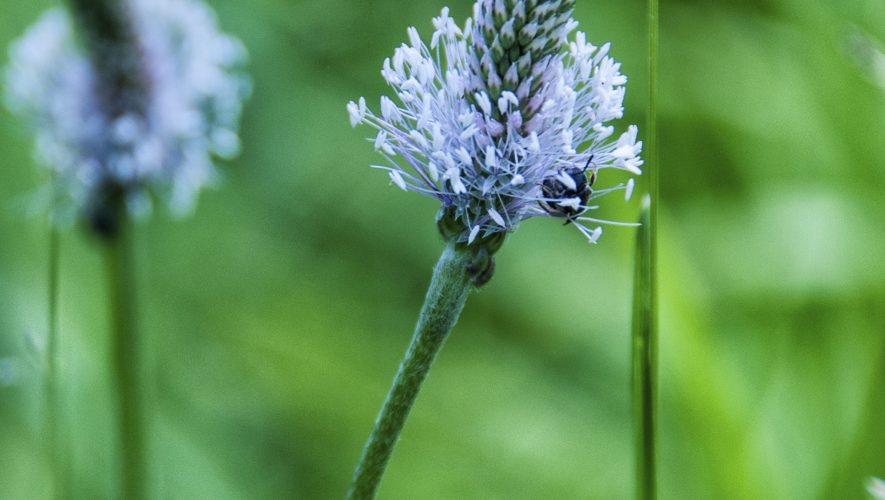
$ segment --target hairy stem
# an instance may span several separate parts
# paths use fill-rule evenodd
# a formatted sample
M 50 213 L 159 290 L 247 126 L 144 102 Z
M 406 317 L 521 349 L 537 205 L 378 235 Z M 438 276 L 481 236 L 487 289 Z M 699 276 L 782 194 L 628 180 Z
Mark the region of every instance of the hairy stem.
M 357 466 L 347 498 L 357 500 L 374 498 L 382 476 L 407 417 L 435 357 L 460 315 L 471 287 L 467 269 L 471 254 L 467 250 L 458 248 L 453 244 L 448 244 L 437 264 L 419 318 L 412 341 L 401 364 Z

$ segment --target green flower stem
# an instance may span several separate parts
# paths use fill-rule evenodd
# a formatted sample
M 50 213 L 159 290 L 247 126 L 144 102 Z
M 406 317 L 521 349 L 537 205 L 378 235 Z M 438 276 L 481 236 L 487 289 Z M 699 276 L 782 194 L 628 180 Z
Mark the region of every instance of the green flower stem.
M 650 217 L 650 196 L 645 196 L 637 238 L 636 265 L 633 312 L 632 357 L 632 389 L 636 482 L 636 498 L 640 500 L 651 500 L 656 498 L 656 446 L 655 429 L 656 425 L 657 361 L 657 333 L 653 292 L 653 270 Z
M 118 231 L 106 239 L 106 247 L 113 330 L 112 347 L 112 361 L 119 401 L 119 425 L 121 453 L 123 499 L 132 500 L 144 499 L 145 467 L 143 426 L 141 419 L 140 344 L 136 329 L 135 292 L 135 275 L 133 264 L 132 227 L 124 207 L 118 205 Z
M 122 479 L 121 494 L 126 500 L 139 500 L 145 497 L 145 481 L 144 432 L 142 424 L 142 389 L 140 381 L 140 357 L 139 340 L 136 330 L 135 285 L 132 255 L 131 226 L 125 205 L 126 185 L 108 184 L 98 195 L 90 217 L 93 228 L 104 240 L 106 247 L 113 330 L 112 347 L 112 367 L 118 392 Z M 133 113 L 144 116 L 149 98 L 149 80 L 146 75 L 142 55 L 131 15 L 131 8 L 126 0 L 67 0 L 80 38 L 88 52 L 96 77 L 95 85 L 100 107 L 107 118 L 111 120 Z
M 380 481 L 406 419 L 434 359 L 457 320 L 472 286 L 467 269 L 471 253 L 450 243 L 444 251 L 435 269 L 415 331 L 413 339 L 400 366 L 386 400 L 376 420 L 355 472 L 347 498 L 355 500 L 374 499 Z

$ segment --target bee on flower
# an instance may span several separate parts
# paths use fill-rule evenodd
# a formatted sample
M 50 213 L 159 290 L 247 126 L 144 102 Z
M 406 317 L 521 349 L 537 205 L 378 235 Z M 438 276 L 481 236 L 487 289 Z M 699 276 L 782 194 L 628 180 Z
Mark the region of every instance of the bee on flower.
M 550 2 L 489 0 L 476 2 L 473 15 L 461 28 L 450 17 L 447 7 L 433 21 L 434 30 L 428 46 L 413 27 L 408 29 L 409 43 L 401 45 L 383 64 L 381 74 L 394 93 L 380 98 L 379 113 L 371 111 L 363 97 L 347 105 L 352 126 L 365 124 L 377 130 L 373 146 L 386 161 L 373 167 L 385 170 L 396 187 L 438 199 L 442 207 L 438 219 L 444 238 L 463 244 L 499 241 L 501 236 L 516 229 L 523 220 L 536 216 L 562 218 L 595 243 L 601 234 L 604 221 L 591 216 L 597 199 L 616 190 L 631 198 L 634 180 L 597 190 L 593 181 L 606 178 L 606 170 L 616 169 L 640 176 L 642 142 L 637 140 L 637 127 L 633 125 L 616 137 L 612 121 L 622 118 L 626 79 L 620 72 L 620 66 L 609 54 L 610 45 L 593 46 L 571 17 L 574 1 L 563 0 Z
M 433 21 L 434 30 L 428 45 L 413 27 L 407 29 L 409 41 L 383 62 L 381 74 L 394 93 L 381 97 L 377 112 L 370 110 L 364 97 L 347 104 L 351 126 L 366 124 L 375 129 L 374 147 L 386 161 L 373 167 L 386 171 L 395 186 L 437 199 L 440 205 L 436 223 L 447 245 L 436 266 L 412 340 L 360 458 L 347 499 L 373 498 L 409 411 L 433 359 L 456 322 L 471 289 L 487 284 L 495 269 L 494 255 L 523 220 L 536 216 L 556 218 L 577 229 L 593 244 L 600 238 L 602 220 L 592 216 L 597 198 L 618 190 L 629 200 L 634 188 L 633 180 L 601 189 L 599 185 L 612 169 L 640 176 L 642 142 L 637 141 L 638 128 L 632 126 L 616 137 L 612 121 L 622 118 L 626 78 L 609 54 L 609 45 L 593 46 L 571 18 L 575 0 L 476 0 L 472 16 L 461 27 L 452 20 L 446 7 Z

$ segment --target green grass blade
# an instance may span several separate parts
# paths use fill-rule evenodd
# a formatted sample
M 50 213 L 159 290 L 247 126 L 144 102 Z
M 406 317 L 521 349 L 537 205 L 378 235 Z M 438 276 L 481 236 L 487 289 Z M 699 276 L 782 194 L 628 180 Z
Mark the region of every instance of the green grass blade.
M 636 471 L 636 498 L 643 500 L 656 498 L 656 451 L 657 343 L 657 218 L 659 194 L 659 167 L 656 130 L 657 74 L 659 26 L 658 11 L 658 0 L 648 0 L 648 59 L 649 87 L 644 155 L 649 185 L 649 194 L 644 197 L 637 237 L 635 286 L 634 291 L 632 348 L 632 386 Z
M 657 337 L 654 292 L 654 267 L 652 237 L 653 228 L 650 223 L 651 204 L 650 197 L 646 195 L 643 204 L 637 238 L 633 314 L 632 355 L 632 392 L 635 448 L 636 488 L 636 498 L 644 500 L 656 498 L 656 441 L 655 437 L 656 415 L 656 405 Z

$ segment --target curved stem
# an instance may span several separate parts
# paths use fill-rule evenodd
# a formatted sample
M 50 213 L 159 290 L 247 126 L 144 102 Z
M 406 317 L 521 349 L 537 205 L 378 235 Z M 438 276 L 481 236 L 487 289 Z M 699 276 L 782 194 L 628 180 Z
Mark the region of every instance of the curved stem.
M 347 498 L 355 500 L 372 499 L 375 495 L 382 476 L 413 403 L 436 355 L 459 317 L 471 287 L 467 271 L 470 253 L 449 243 L 437 263 L 412 340 L 373 428 L 356 469 Z
M 135 292 L 131 227 L 125 208 L 117 210 L 119 217 L 118 232 L 107 239 L 107 258 L 113 328 L 112 349 L 112 361 L 119 401 L 119 427 L 121 443 L 122 478 L 122 494 L 128 500 L 137 500 L 144 497 L 145 468 L 141 411 L 140 358 L 139 340 L 136 329 Z

